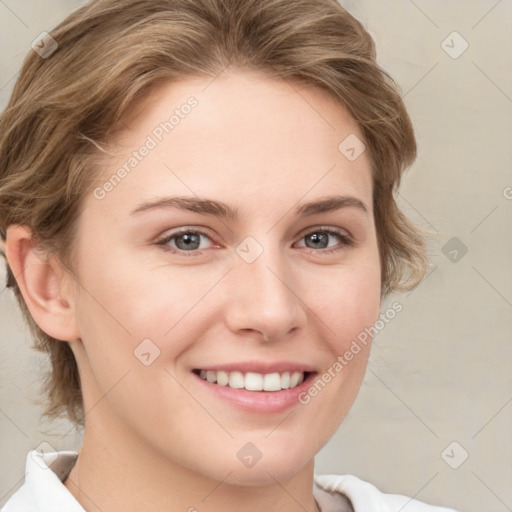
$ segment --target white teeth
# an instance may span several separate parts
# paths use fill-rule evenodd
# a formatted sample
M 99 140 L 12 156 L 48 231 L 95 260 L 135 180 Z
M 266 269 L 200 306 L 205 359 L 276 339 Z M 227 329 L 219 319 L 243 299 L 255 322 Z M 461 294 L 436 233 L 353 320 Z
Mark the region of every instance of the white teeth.
M 249 372 L 245 374 L 245 389 L 252 391 L 259 391 L 263 390 L 263 375 L 256 373 Z
M 289 389 L 290 387 L 290 373 L 288 372 L 284 372 L 281 376 L 281 388 L 284 389 Z
M 233 388 L 238 389 L 244 388 L 245 384 L 244 375 L 240 372 L 234 371 L 229 373 L 229 387 Z
M 290 380 L 290 388 L 292 388 L 298 385 L 300 377 L 301 377 L 301 373 L 297 372 L 293 372 L 291 375 Z
M 217 384 L 224 386 L 228 385 L 229 379 L 229 374 L 226 372 L 222 371 L 218 371 L 217 374 Z
M 204 380 L 223 386 L 227 386 L 236 389 L 244 388 L 250 391 L 278 391 L 293 388 L 301 384 L 304 380 L 304 372 L 290 372 L 263 374 L 252 372 L 243 373 L 238 371 L 226 372 L 225 371 L 201 370 L 198 375 Z
M 263 379 L 263 389 L 266 391 L 279 391 L 281 388 L 281 378 L 279 374 L 280 373 L 275 373 L 271 374 L 266 374 Z

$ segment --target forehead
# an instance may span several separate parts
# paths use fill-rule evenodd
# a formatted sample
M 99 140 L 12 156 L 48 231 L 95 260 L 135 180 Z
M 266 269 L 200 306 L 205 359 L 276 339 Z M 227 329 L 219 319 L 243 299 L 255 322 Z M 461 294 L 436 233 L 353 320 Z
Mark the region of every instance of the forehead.
M 371 176 L 369 156 L 365 150 L 354 159 L 345 146 L 353 146 L 358 153 L 364 148 L 360 128 L 340 103 L 324 90 L 292 81 L 275 79 L 256 72 L 226 72 L 214 78 L 193 78 L 161 85 L 140 102 L 124 121 L 125 129 L 112 140 L 111 147 L 116 156 L 104 162 L 96 185 L 111 184 L 101 207 L 130 211 L 137 200 L 167 195 L 213 196 L 228 203 L 235 201 L 242 211 L 254 205 L 254 201 L 259 198 L 267 211 L 271 207 L 282 208 L 293 203 L 335 193 L 355 196 L 366 202 L 371 210 Z

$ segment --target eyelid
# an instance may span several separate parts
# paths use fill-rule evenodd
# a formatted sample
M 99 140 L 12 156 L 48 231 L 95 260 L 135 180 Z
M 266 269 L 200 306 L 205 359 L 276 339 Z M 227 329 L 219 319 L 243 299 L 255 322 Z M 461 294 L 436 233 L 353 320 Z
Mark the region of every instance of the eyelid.
M 349 231 L 345 229 L 338 227 L 327 225 L 318 225 L 310 228 L 306 228 L 300 235 L 302 237 L 306 236 L 311 233 L 319 231 L 324 231 L 339 234 L 337 235 L 353 238 Z

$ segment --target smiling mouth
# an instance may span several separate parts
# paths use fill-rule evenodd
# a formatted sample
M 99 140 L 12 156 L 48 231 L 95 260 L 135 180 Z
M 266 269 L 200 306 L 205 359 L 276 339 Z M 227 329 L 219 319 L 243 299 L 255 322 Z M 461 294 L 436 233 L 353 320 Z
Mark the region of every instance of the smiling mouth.
M 192 371 L 202 379 L 210 383 L 235 389 L 244 389 L 250 391 L 279 391 L 288 389 L 292 389 L 300 385 L 310 374 L 310 372 L 288 372 L 264 374 L 253 372 L 230 371 L 232 372 L 196 369 Z

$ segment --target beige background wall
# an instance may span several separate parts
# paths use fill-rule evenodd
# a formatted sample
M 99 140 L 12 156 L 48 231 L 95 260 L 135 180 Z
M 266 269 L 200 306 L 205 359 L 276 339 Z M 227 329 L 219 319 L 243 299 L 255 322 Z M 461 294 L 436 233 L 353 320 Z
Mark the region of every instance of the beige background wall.
M 367 376 L 355 405 L 334 438 L 317 457 L 317 473 L 350 473 L 372 482 L 384 491 L 400 493 L 471 512 L 512 510 L 512 271 L 512 0 L 342 0 L 342 4 L 366 24 L 376 40 L 382 65 L 397 79 L 416 128 L 420 155 L 404 182 L 398 201 L 409 216 L 432 232 L 430 274 L 415 291 L 389 299 L 403 304 L 403 309 L 376 338 Z M 35 400 L 43 359 L 28 348 L 29 338 L 10 292 L 3 290 L 3 268 L 0 274 L 0 505 L 22 481 L 26 452 L 46 440 L 58 449 L 78 448 L 80 440 L 67 423 L 55 424 L 41 423 Z M 41 31 L 48 30 L 81 2 L 67 0 L 0 0 L 0 108 L 6 104 L 21 62 L 32 41 Z

